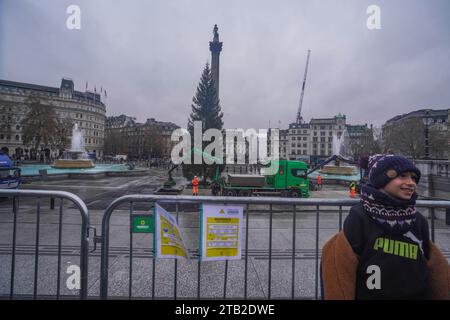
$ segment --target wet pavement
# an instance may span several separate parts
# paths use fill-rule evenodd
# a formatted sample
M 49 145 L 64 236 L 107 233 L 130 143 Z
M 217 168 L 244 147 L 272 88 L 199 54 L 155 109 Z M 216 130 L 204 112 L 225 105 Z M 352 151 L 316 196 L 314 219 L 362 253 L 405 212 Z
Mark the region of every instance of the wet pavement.
M 343 208 L 341 218 L 337 207 L 323 208 L 318 215 L 314 207 L 297 208 L 294 227 L 292 206 L 273 206 L 272 219 L 267 205 L 250 205 L 250 211 L 245 213 L 244 220 L 248 219 L 248 233 L 244 227 L 242 259 L 237 261 L 197 262 L 199 222 L 197 210 L 191 206 L 180 206 L 179 223 L 191 260 L 158 259 L 152 263 L 153 234 L 132 234 L 133 251 L 130 253 L 130 211 L 127 205 L 114 212 L 110 220 L 109 297 L 127 298 L 130 292 L 130 270 L 131 274 L 131 294 L 133 298 L 152 298 L 173 299 L 175 293 L 178 298 L 196 298 L 199 292 L 201 298 L 244 298 L 246 293 L 249 298 L 270 298 L 288 298 L 307 299 L 315 298 L 319 291 L 318 264 L 320 251 L 325 241 L 338 231 L 349 209 Z M 16 247 L 14 265 L 14 294 L 18 297 L 29 297 L 33 295 L 35 273 L 37 269 L 37 295 L 42 298 L 55 296 L 59 281 L 60 294 L 71 298 L 79 292 L 70 286 L 70 266 L 79 264 L 80 240 L 80 215 L 76 208 L 67 201 L 63 202 L 63 214 L 60 218 L 58 199 L 55 209 L 51 211 L 49 199 L 41 199 L 39 221 L 39 246 L 36 248 L 37 220 L 36 199 L 20 199 L 16 227 Z M 114 177 L 91 180 L 76 179 L 56 181 L 41 181 L 23 185 L 23 189 L 60 190 L 75 193 L 85 202 L 89 210 L 91 224 L 101 235 L 101 224 L 104 211 L 113 200 L 126 194 L 150 194 L 163 184 L 167 177 L 165 170 L 151 169 L 140 177 Z M 0 203 L 0 296 L 8 297 L 11 287 L 13 220 L 11 201 L 3 199 Z M 89 254 L 89 298 L 96 299 L 99 295 L 100 267 L 100 248 Z M 436 242 L 450 260 L 450 226 L 445 225 L 442 213 L 438 212 L 436 224 Z M 311 192 L 311 198 L 348 198 L 348 193 L 343 187 L 325 186 L 322 191 Z M 134 203 L 132 213 L 149 213 L 150 203 Z M 59 247 L 59 222 L 61 218 L 61 247 Z M 176 177 L 177 182 L 187 184 L 183 178 Z M 90 238 L 90 250 L 93 250 L 92 232 Z M 61 249 L 61 258 L 58 262 L 58 249 Z M 200 190 L 200 194 L 207 194 L 207 190 Z M 185 189 L 184 194 L 190 194 L 190 189 Z M 36 261 L 36 249 L 39 257 Z

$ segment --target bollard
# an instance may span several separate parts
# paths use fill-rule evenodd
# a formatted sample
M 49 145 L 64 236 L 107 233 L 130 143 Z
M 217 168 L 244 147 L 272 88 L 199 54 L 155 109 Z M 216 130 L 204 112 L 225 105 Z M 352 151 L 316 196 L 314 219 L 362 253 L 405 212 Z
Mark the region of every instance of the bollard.
M 53 210 L 54 210 L 55 206 L 55 200 L 52 196 L 50 199 L 50 209 Z
M 446 225 L 450 225 L 450 208 L 446 208 L 446 220 L 445 218 L 446 222 Z

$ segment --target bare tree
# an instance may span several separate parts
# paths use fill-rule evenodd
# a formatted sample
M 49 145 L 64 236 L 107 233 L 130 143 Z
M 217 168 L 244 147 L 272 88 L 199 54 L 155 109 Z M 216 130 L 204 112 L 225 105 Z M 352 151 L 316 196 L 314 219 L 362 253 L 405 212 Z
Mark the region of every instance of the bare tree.
M 129 139 L 126 137 L 125 132 L 116 130 L 111 130 L 106 132 L 104 140 L 104 153 L 107 154 L 128 154 L 128 147 L 130 143 Z
M 350 154 L 355 160 L 360 158 L 362 156 L 373 155 L 371 154 L 379 153 L 379 149 L 378 143 L 375 139 L 372 129 L 367 129 L 361 134 L 355 137 L 349 138 L 348 149 Z
M 448 157 L 450 151 L 449 144 L 449 139 L 447 133 L 447 131 L 441 130 L 437 128 L 430 128 L 429 133 L 429 141 L 430 153 L 433 158 L 443 159 Z
M 39 146 L 47 147 L 52 145 L 58 133 L 57 131 L 58 123 L 57 116 L 54 107 L 49 103 L 44 101 L 39 97 L 29 97 L 25 103 L 29 109 L 21 124 L 23 128 L 23 140 L 25 145 L 32 144 L 35 150 L 38 150 Z
M 383 138 L 384 152 L 397 153 L 412 157 L 414 159 L 420 158 L 424 154 L 425 144 L 425 126 L 423 122 L 420 118 L 409 118 L 383 127 Z
M 65 149 L 70 148 L 72 132 L 73 126 L 74 124 L 72 120 L 68 118 L 64 118 L 62 119 L 57 119 L 56 133 L 55 137 L 53 141 L 53 147 L 56 149 L 61 151 Z
M 160 131 L 156 126 L 149 126 L 145 128 L 143 140 L 143 155 L 149 155 L 149 157 L 158 157 L 158 158 L 162 157 L 164 149 L 164 143 L 162 135 Z

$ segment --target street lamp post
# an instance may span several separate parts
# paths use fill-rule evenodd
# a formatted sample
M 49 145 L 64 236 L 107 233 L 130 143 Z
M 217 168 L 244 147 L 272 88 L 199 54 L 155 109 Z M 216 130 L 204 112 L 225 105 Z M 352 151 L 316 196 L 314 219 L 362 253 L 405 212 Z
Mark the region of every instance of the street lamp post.
M 429 113 L 428 109 L 425 113 L 425 151 L 425 155 L 424 159 L 430 159 L 429 148 L 429 123 L 431 119 L 430 120 Z

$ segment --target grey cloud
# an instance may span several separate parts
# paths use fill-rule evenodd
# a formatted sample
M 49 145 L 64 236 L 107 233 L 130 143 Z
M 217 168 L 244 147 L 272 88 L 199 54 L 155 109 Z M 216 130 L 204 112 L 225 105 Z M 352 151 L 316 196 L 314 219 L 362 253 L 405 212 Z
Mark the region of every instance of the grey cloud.
M 91 1 L 58 1 L 0 0 L 0 78 L 56 86 L 64 75 L 73 78 L 78 90 L 84 90 L 87 79 L 90 89 L 102 87 L 108 89 L 108 115 L 126 114 L 137 117 L 140 122 L 152 117 L 185 125 L 191 109 L 190 105 L 204 65 L 210 58 L 208 43 L 212 38 L 212 27 L 217 22 L 223 47 L 221 56 L 220 97 L 227 127 L 262 128 L 281 122 L 282 127 L 295 120 L 307 50 L 312 49 L 311 61 L 303 107 L 304 119 L 333 116 L 339 112 L 346 114 L 349 123 L 382 123 L 393 116 L 422 107 L 448 108 L 450 76 L 450 3 L 445 0 L 388 1 L 384 0 L 368 1 L 351 0 L 343 1 L 220 1 L 202 0 L 144 1 L 132 0 L 125 2 L 103 0 Z M 82 11 L 82 29 L 77 32 L 65 29 L 66 9 L 69 4 L 78 4 Z M 381 7 L 382 30 L 371 31 L 366 28 L 366 7 L 375 3 Z

